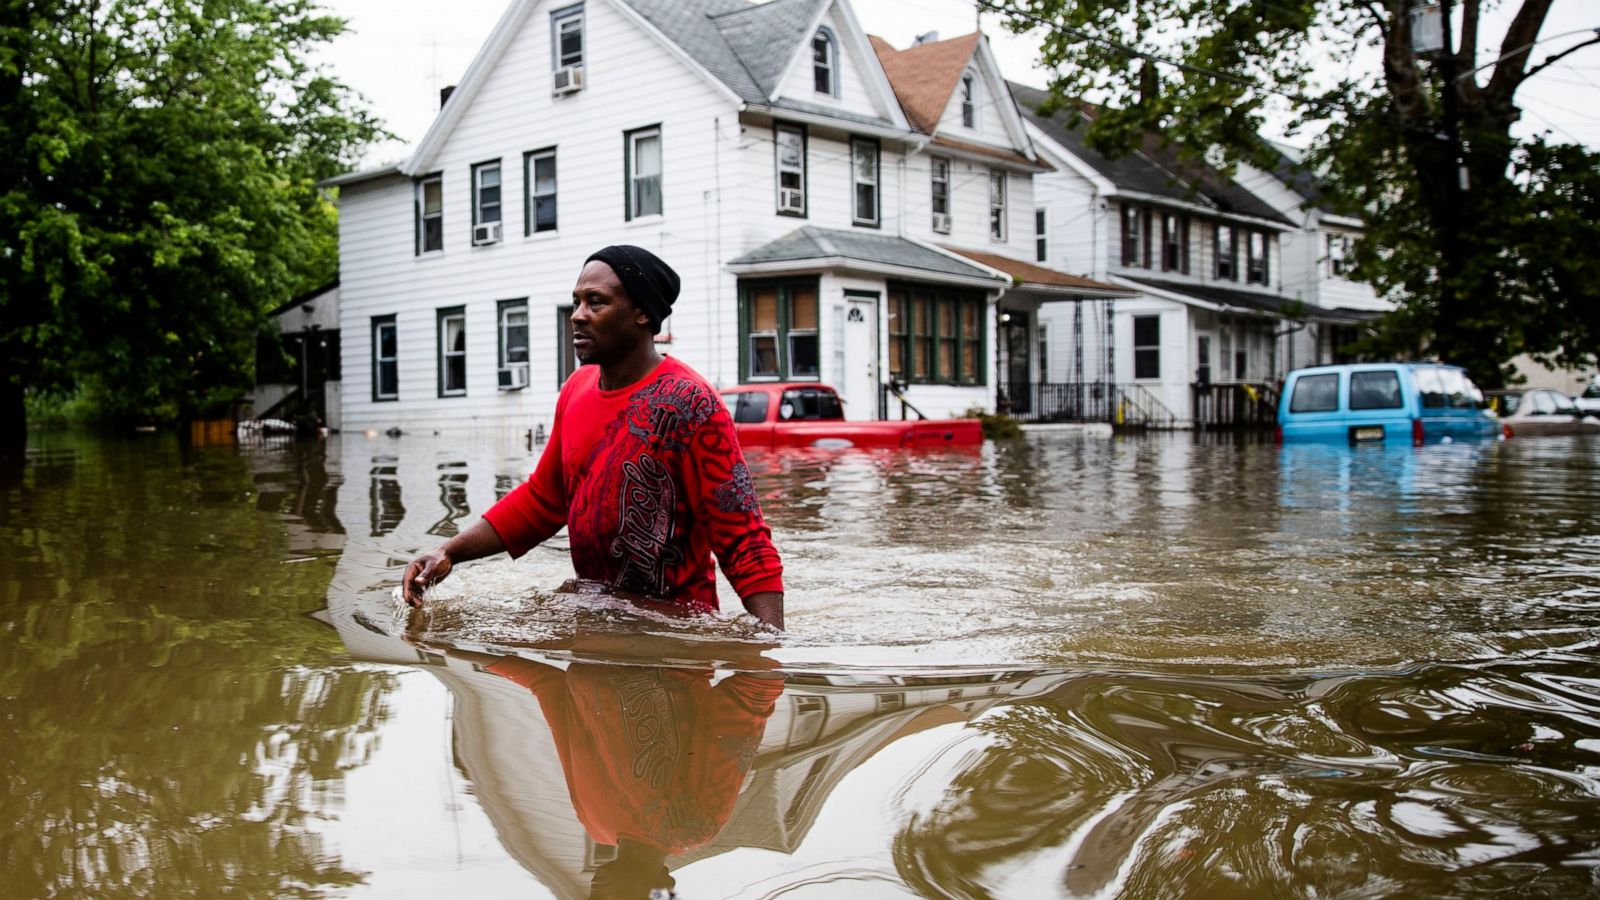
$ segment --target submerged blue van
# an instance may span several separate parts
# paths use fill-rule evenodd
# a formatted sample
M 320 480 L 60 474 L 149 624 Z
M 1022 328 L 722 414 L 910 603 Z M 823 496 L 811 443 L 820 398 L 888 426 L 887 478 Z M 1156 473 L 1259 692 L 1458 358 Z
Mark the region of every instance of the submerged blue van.
M 1283 442 L 1307 441 L 1420 445 L 1445 441 L 1496 439 L 1501 433 L 1498 419 L 1484 409 L 1484 396 L 1460 367 L 1434 363 L 1367 363 L 1323 366 L 1294 370 L 1287 376 L 1278 407 L 1278 439 Z

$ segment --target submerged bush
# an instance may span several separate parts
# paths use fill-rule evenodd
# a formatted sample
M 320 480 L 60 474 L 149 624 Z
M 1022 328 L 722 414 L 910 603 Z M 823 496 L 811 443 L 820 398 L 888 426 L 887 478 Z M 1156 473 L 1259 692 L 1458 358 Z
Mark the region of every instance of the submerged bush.
M 985 438 L 992 440 L 1014 439 L 1022 436 L 1023 432 L 1019 420 L 1003 413 L 988 413 L 980 407 L 975 406 L 967 409 L 962 417 L 980 419 Z

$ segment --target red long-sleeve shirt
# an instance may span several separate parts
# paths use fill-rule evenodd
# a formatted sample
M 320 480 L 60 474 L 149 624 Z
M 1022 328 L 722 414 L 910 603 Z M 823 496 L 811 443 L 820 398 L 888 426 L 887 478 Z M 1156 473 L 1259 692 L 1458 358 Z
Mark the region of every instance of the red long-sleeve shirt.
M 781 562 L 764 519 L 727 408 L 705 380 L 683 363 L 667 356 L 652 373 L 633 385 L 612 392 L 599 389 L 599 366 L 582 366 L 562 388 L 548 444 L 531 478 L 501 499 L 484 516 L 514 558 L 567 526 L 574 568 L 580 578 L 702 610 L 717 609 L 713 554 L 739 596 L 783 590 Z

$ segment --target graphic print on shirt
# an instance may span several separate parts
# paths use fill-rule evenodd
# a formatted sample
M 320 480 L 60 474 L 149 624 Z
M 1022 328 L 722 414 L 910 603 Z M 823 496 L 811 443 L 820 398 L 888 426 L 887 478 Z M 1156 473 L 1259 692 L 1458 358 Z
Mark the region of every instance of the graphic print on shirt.
M 629 396 L 628 403 L 590 455 L 585 467 L 594 474 L 581 489 L 596 498 L 612 498 L 615 521 L 572 522 L 568 526 L 586 534 L 573 536 L 574 562 L 582 578 L 603 572 L 615 573 L 605 579 L 613 590 L 633 592 L 661 599 L 670 599 L 671 570 L 686 562 L 677 537 L 688 499 L 681 496 L 680 475 L 673 469 L 684 457 L 696 431 L 715 413 L 721 401 L 695 381 L 665 373 Z M 587 557 L 579 547 L 595 547 L 605 554 L 605 559 Z
M 677 498 L 675 486 L 668 470 L 648 453 L 640 453 L 637 458 L 621 463 L 624 481 L 619 499 L 618 531 L 610 547 L 611 555 L 620 565 L 611 588 L 638 592 L 657 597 L 664 596 L 666 587 L 665 568 L 682 563 L 682 551 L 668 543 L 672 537 Z
M 742 460 L 733 466 L 730 480 L 718 486 L 715 490 L 715 497 L 719 510 L 726 513 L 741 512 L 759 512 L 759 504 L 748 468 Z

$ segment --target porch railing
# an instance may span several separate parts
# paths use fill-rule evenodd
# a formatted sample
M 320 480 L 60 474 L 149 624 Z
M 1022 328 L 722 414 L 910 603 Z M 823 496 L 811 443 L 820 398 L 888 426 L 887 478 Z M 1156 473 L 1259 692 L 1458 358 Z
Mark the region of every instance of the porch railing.
M 1192 417 L 1196 427 L 1233 428 L 1269 428 L 1275 425 L 1279 395 L 1278 388 L 1274 384 L 1252 382 L 1248 383 L 1203 384 L 1197 383 L 1191 386 Z
M 1026 423 L 1101 422 L 1127 428 L 1175 428 L 1178 423 L 1178 416 L 1143 385 L 1127 383 L 1091 382 L 1011 382 L 1007 386 L 1000 410 Z

